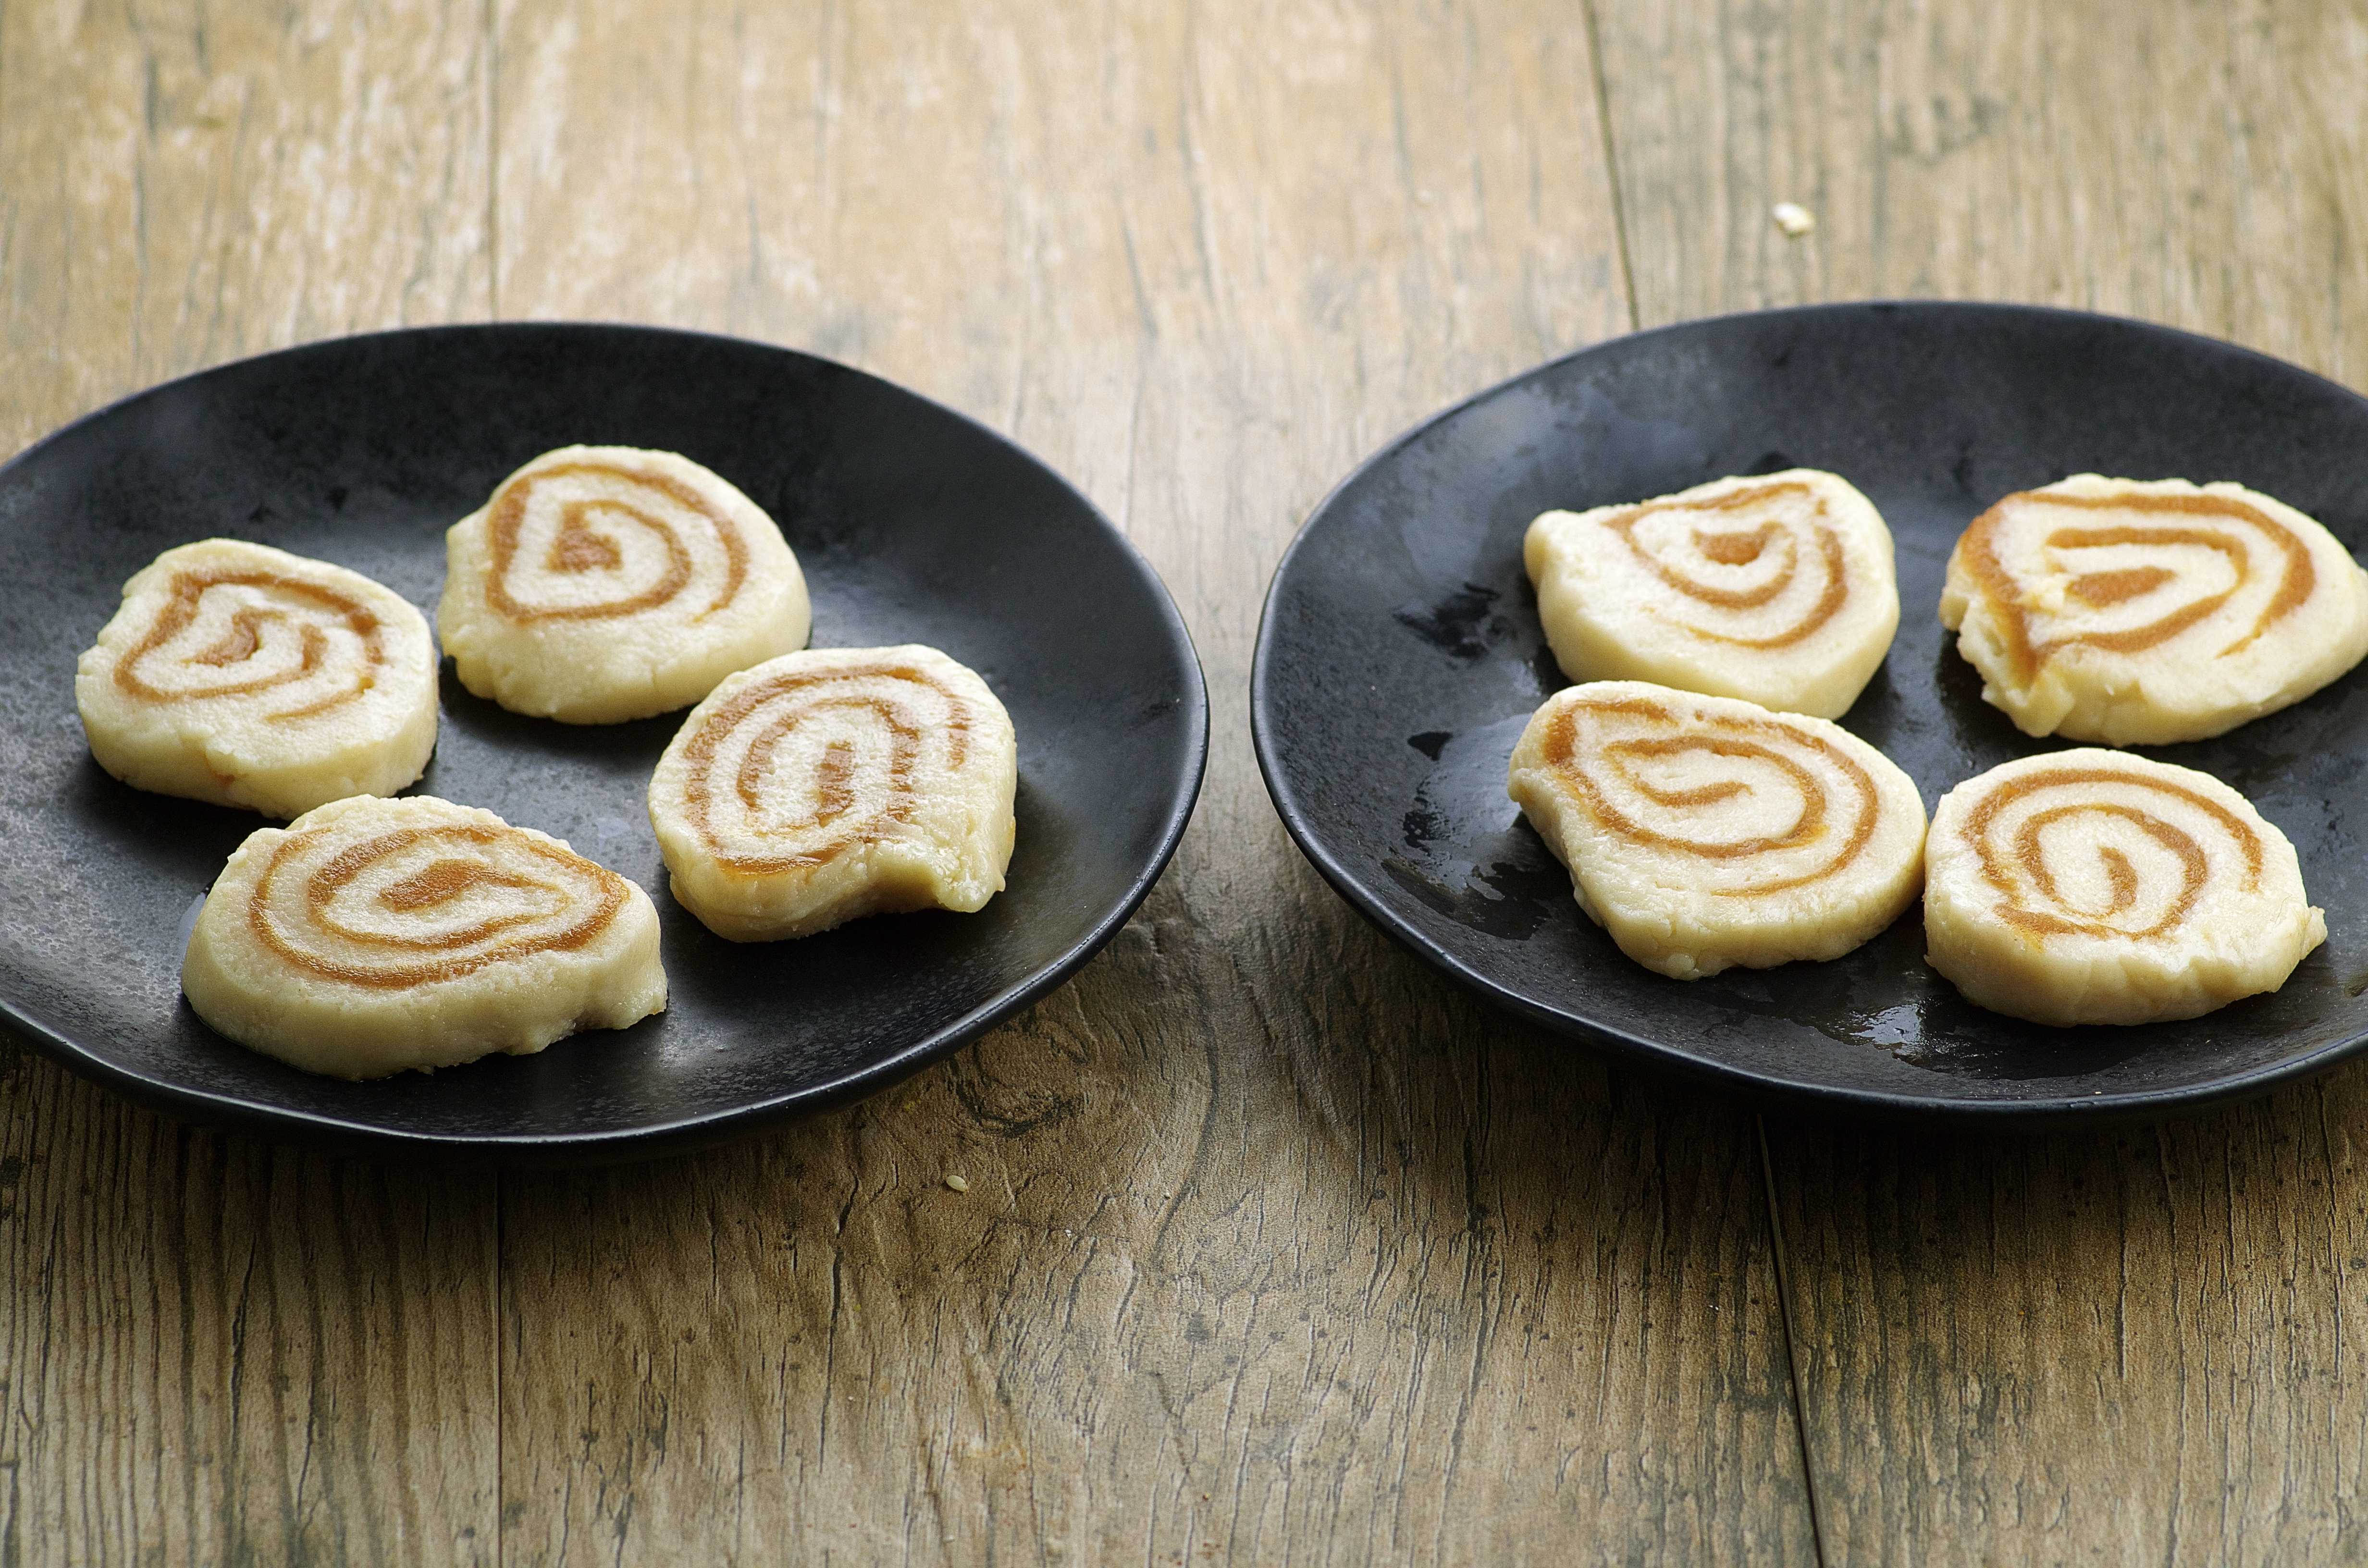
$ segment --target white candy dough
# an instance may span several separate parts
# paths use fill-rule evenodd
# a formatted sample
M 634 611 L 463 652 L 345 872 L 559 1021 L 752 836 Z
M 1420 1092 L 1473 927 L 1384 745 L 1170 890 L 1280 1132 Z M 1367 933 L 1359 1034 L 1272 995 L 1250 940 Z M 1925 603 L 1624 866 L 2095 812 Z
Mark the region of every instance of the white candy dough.
M 676 453 L 579 445 L 539 456 L 503 482 L 484 506 L 448 530 L 448 576 L 438 613 L 438 631 L 466 688 L 515 711 L 576 723 L 609 723 L 654 715 L 698 702 L 726 675 L 805 645 L 811 612 L 801 569 L 775 523 L 734 485 Z
M 719 935 L 740 942 L 807 936 L 862 915 L 937 907 L 974 913 L 1002 888 L 1015 837 L 1016 740 L 1007 711 L 977 675 L 933 648 L 908 646 L 794 653 L 728 678 L 692 712 L 657 765 L 649 792 L 649 812 L 679 902 Z
M 1984 696 L 2026 733 L 2128 746 L 2206 738 L 2303 699 L 2348 671 L 2368 653 L 2368 575 L 2321 525 L 2271 497 L 2234 483 L 2112 479 L 2084 474 L 2000 500 L 1970 525 L 1952 551 L 1939 615 L 1985 679 Z
M 2046 1025 L 2130 1024 L 2197 1017 L 2243 996 L 2278 990 L 2296 965 L 2327 937 L 2323 912 L 2308 905 L 2294 846 L 2238 793 L 2210 775 L 2102 748 L 2048 753 L 2005 764 L 1952 789 L 1936 807 L 1929 838 L 1924 901 L 1929 963 L 1980 1006 Z
M 1547 638 L 1565 675 L 1574 681 L 1640 680 L 1829 719 L 1846 712 L 1882 662 L 1896 630 L 1899 613 L 1891 535 L 1874 506 L 1845 480 L 1819 471 L 1799 469 L 1761 476 L 1726 478 L 1643 503 L 1541 514 L 1527 532 L 1524 554 Z
M 643 890 L 540 832 L 511 826 L 495 814 L 421 795 L 394 801 L 359 796 L 313 810 L 283 829 L 258 830 L 235 851 L 202 906 L 185 956 L 182 988 L 199 1017 L 229 1038 L 307 1071 L 355 1080 L 456 1065 L 495 1051 L 528 1055 L 579 1029 L 622 1028 L 666 1007 L 655 910 Z
M 425 617 L 392 591 L 351 570 L 250 542 L 215 539 L 166 551 L 126 583 L 122 605 L 77 664 L 75 697 L 94 758 L 111 775 L 136 788 L 290 817 L 347 795 L 393 792 L 420 778 L 435 745 L 438 721 L 437 661 Z
M 1878 751 L 1828 722 L 1639 682 L 1601 682 L 1564 689 L 1533 714 L 1511 757 L 1508 791 L 1572 875 L 1579 905 L 1631 959 L 1671 978 L 1691 981 L 1737 965 L 1753 968 L 1842 956 L 1884 929 L 1914 902 L 1921 879 L 1926 819 L 1915 783 Z

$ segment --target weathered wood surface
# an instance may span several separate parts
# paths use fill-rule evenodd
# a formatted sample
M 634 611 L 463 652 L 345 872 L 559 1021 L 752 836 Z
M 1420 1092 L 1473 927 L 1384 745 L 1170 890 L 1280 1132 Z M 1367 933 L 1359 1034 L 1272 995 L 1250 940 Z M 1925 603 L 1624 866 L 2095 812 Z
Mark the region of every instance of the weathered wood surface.
M 1829 1562 L 2300 1562 L 2368 1559 L 2368 1377 L 2355 1327 L 2368 1312 L 2368 1204 L 2358 1137 L 2368 1121 L 2368 1070 L 2355 1066 L 2263 1101 L 2169 1126 L 2048 1138 L 1962 1140 L 1769 1124 L 1822 1549 Z M 1640 320 L 1646 324 L 1723 311 L 1825 299 L 1936 294 L 2021 300 L 2137 315 L 2244 342 L 2361 386 L 2368 368 L 2368 4 L 1884 6 L 1852 4 L 1602 7 L 1604 74 Z M 1788 199 L 1816 212 L 1815 235 L 1788 241 L 1768 221 L 1770 204 Z
M 2359 1072 L 2183 1125 L 2085 1139 L 1946 1141 L 1791 1126 L 1605 1074 L 1453 992 L 1351 917 L 1289 848 L 1248 760 L 1246 666 L 1264 578 L 1298 518 L 1349 464 L 1411 419 L 1508 372 L 1639 323 L 1800 300 L 1939 292 L 2119 310 L 2230 335 L 2359 383 L 2368 354 L 2368 13 L 2358 0 L 2294 6 L 1596 6 L 1419 0 L 668 7 L 636 0 L 213 9 L 19 2 L 0 7 L 0 445 L 167 375 L 307 336 L 484 315 L 649 320 L 745 334 L 843 358 L 964 409 L 1040 452 L 1120 520 L 1173 587 L 1209 667 L 1215 733 L 1207 793 L 1171 873 L 1108 953 L 1021 1020 L 892 1095 L 746 1147 L 607 1173 L 476 1178 L 333 1161 L 165 1125 L 23 1055 L 0 1073 L 1 1561 L 1629 1561 L 2281 1560 L 2353 1555 L 2368 1399 L 2342 1337 L 2368 1216 L 2351 1142 L 2368 1084 Z M 1779 199 L 1816 210 L 1816 235 L 1787 242 L 1766 221 Z

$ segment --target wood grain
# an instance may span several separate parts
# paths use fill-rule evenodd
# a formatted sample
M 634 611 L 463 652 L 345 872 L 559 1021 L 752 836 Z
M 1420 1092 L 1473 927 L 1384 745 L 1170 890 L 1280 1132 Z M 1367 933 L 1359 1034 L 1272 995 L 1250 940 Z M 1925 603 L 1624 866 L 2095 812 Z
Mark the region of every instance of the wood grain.
M 2368 143 L 2357 96 L 2368 74 L 2368 10 L 2356 0 L 2291 6 L 2184 0 L 2142 6 L 2024 1 L 1975 7 L 1835 0 L 1684 0 L 1684 4 L 1601 7 L 1605 74 L 1640 321 L 1646 325 L 1731 310 L 1854 297 L 1959 297 L 2036 301 L 2136 316 L 2226 336 L 2356 383 L 2368 376 L 2360 324 L 2368 306 L 2368 259 L 2360 244 Z M 1770 219 L 1772 203 L 1802 202 L 1818 220 L 1813 235 L 1788 240 Z
M 1822 1545 L 1832 1562 L 2311 1562 L 2359 1559 L 2368 1394 L 2346 1326 L 2361 1315 L 2368 1199 L 2352 1133 L 2368 1112 L 2368 1072 L 2353 1067 L 2263 1101 L 2165 1127 L 2044 1138 L 1949 1139 L 1769 1123 Z M 2237 340 L 2359 383 L 2368 372 L 2368 171 L 2358 92 L 2368 74 L 2368 6 L 1884 6 L 1850 2 L 1602 8 L 1605 79 L 1641 317 L 1647 323 L 1764 304 L 1865 296 L 1963 295 L 2042 301 L 2138 315 Z M 1815 236 L 1788 241 L 1768 219 L 1782 199 L 1816 210 Z
M 1935 1141 L 1771 1127 L 1824 1541 L 1829 1562 L 2331 1562 L 2355 1559 L 2368 1434 L 2368 1391 L 2348 1328 L 2368 1306 L 2368 1215 L 2355 1137 L 2368 1097 L 2361 1072 L 2346 1069 L 2321 1084 L 2172 1126 L 2045 1138 Z
M 489 1195 L 466 1180 L 345 1163 L 187 1128 L 123 1107 L 11 1045 L 0 1063 L 0 1256 L 10 1289 L 0 1368 L 6 1381 L 6 1516 L 0 1518 L 0 1561 L 31 1563 L 259 1561 L 491 1562 L 495 1546 L 494 1230 Z
M 214 362 L 336 333 L 484 316 L 489 309 L 487 93 L 482 11 L 459 0 L 315 0 L 278 9 L 123 0 L 50 0 L 0 10 L 0 325 L 11 358 L 0 446 L 12 452 L 65 418 L 140 387 Z
M 491 1562 L 495 1535 L 495 1208 L 490 1186 L 438 1173 L 355 1165 L 168 1124 L 9 1046 L 0 1049 L 0 1563 Z M 0 6 L 0 325 L 10 373 L 0 384 L 0 446 L 11 450 L 68 418 L 150 381 L 306 336 L 488 312 L 487 138 L 483 15 L 473 6 L 310 4 L 270 11 L 103 3 Z
M 1338 475 L 1405 422 L 1510 371 L 1626 325 L 1586 33 L 1571 13 L 1527 4 L 888 5 L 796 12 L 706 6 L 657 31 L 635 6 L 517 0 L 500 13 L 500 305 L 506 314 L 614 316 L 724 328 L 843 357 L 964 409 L 1030 445 L 1116 517 L 1177 592 L 1209 669 L 1216 734 L 1207 792 L 1173 870 L 1121 938 L 1070 987 L 906 1090 L 749 1148 L 602 1176 L 515 1177 L 505 1195 L 505 1551 L 510 1562 L 852 1557 L 869 1561 L 1622 1561 L 1660 1555 L 1801 1562 L 1812 1555 L 1754 1146 L 1734 1111 L 1610 1084 L 1555 1042 L 1480 1011 L 1355 921 L 1281 835 L 1247 755 L 1247 665 L 1263 581 L 1298 519 Z
M 1468 1000 L 1350 917 L 1281 836 L 1247 756 L 1247 658 L 1266 575 L 1299 518 L 1337 476 L 1405 423 L 1518 369 L 1627 327 L 1765 302 L 1953 293 L 2116 310 L 2225 335 L 2359 383 L 2368 348 L 2366 4 L 1944 7 L 1855 0 L 1687 0 L 1583 13 L 1524 0 L 1271 0 L 879 6 L 325 0 L 277 9 L 16 2 L 0 8 L 0 442 L 11 449 L 111 396 L 212 361 L 336 331 L 496 314 L 667 321 L 811 347 L 894 378 L 1008 431 L 1076 481 L 1125 528 L 1174 588 L 1209 666 L 1215 733 L 1208 791 L 1172 871 L 1107 954 L 1015 1024 L 890 1096 L 742 1149 L 597 1175 L 515 1176 L 491 1179 L 347 1164 L 165 1124 L 20 1053 L 0 1054 L 0 1562 L 979 1560 L 1577 1561 L 2299 1561 L 2356 1556 L 2368 1402 L 2344 1327 L 2362 1307 L 2362 1070 L 2169 1128 L 2049 1139 L 1941 1140 L 1770 1122 L 1762 1146 L 1733 1108 L 1616 1079 Z M 1804 1472 L 1764 1195 L 1776 1188 L 1810 1468 Z M 1816 210 L 1816 234 L 1787 241 L 1767 221 L 1780 199 Z

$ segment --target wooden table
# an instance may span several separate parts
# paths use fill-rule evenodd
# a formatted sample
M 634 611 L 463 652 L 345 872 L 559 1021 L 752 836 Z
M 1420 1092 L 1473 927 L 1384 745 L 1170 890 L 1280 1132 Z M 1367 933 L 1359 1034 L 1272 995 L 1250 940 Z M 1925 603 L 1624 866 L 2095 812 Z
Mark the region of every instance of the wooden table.
M 876 1100 L 732 1150 L 601 1173 L 495 1176 L 346 1162 L 168 1123 L 11 1049 L 0 1060 L 0 1562 L 2314 1562 L 2365 1555 L 2368 1066 L 2174 1125 L 2051 1137 L 1936 1138 L 1802 1125 L 1629 1079 L 1467 998 L 1353 917 L 1287 843 L 1249 758 L 1247 664 L 1264 581 L 1298 521 L 1347 467 L 1419 415 L 1531 364 L 1643 324 L 1793 301 L 1910 295 L 2047 301 L 2213 332 L 2368 386 L 2368 0 L 2010 0 L 1964 6 L 1850 0 L 1206 0 L 812 2 L 13 0 L 0 9 L 0 451 L 155 380 L 290 342 L 396 324 L 552 316 L 682 324 L 834 355 L 972 413 L 1073 477 L 1152 558 L 1190 620 L 1214 699 L 1209 785 L 1175 864 L 1142 912 L 1081 977 L 975 1047 Z M 1769 222 L 1787 199 L 1818 219 L 1801 239 Z

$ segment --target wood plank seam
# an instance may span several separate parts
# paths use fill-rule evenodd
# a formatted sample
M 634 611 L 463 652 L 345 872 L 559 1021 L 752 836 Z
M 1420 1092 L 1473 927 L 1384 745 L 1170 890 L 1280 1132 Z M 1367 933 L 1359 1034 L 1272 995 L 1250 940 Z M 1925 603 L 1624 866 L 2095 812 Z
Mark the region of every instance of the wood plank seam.
M 1795 1437 L 1799 1446 L 1801 1471 L 1808 1508 L 1814 1553 L 1821 1568 L 1828 1562 L 1816 1471 L 1809 1448 L 1807 1420 L 1793 1323 L 1791 1278 L 1779 1215 L 1777 1191 L 1763 1114 L 1753 1114 L 1753 1133 L 1759 1153 L 1776 1293 L 1789 1386 L 1792 1392 Z
M 1816 1562 L 1823 1568 L 1827 1560 L 1816 1475 L 1809 1450 L 1807 1415 L 1793 1326 L 1793 1302 L 1772 1168 L 1763 1117 L 1755 1114 L 1751 1123 L 1762 1169 L 1767 1233 L 1775 1277 L 1774 1282 L 1793 1423 L 1810 1523 L 1812 1550 Z M 1632 258 L 1630 230 L 1612 115 L 1597 0 L 1584 0 L 1583 12 L 1590 59 L 1599 133 L 1630 331 L 1641 330 L 1640 304 Z
M 1596 0 L 1585 0 L 1583 11 L 1593 73 L 1592 83 L 1621 273 L 1621 289 L 1625 301 L 1630 332 L 1640 330 L 1639 306 L 1631 256 L 1624 197 L 1613 128 Z

